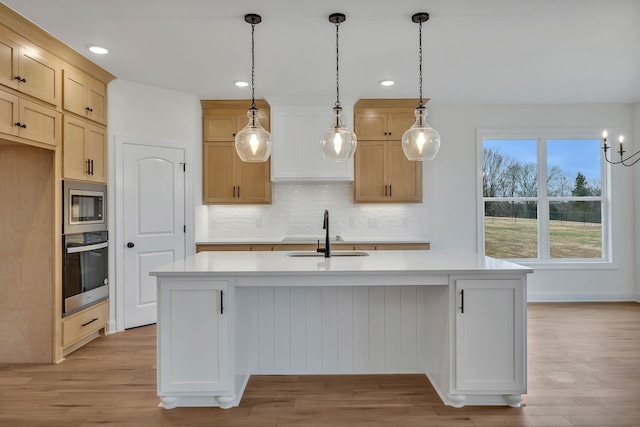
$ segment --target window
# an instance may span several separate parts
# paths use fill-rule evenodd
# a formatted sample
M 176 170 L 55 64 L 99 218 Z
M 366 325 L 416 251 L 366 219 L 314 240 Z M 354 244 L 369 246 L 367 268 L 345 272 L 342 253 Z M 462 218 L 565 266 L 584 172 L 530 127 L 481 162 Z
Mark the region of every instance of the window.
M 480 240 L 485 255 L 497 258 L 537 260 L 548 262 L 585 261 L 603 261 L 607 259 L 604 213 L 606 196 L 603 181 L 604 174 L 599 137 L 594 135 L 562 135 L 529 133 L 525 135 L 501 135 L 497 132 L 481 131 L 479 135 L 479 140 L 482 175 L 482 212 Z

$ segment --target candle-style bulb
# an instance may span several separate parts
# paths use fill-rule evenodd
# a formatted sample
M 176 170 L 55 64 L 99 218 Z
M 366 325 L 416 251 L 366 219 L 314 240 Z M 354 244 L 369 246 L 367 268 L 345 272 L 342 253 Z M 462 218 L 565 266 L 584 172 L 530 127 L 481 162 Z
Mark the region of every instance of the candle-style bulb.
M 624 137 L 625 136 L 621 135 L 619 137 L 619 142 L 622 144 L 624 141 Z
M 606 141 L 607 137 L 608 137 L 608 133 L 607 130 L 605 130 L 602 132 L 602 136 L 605 141 Z

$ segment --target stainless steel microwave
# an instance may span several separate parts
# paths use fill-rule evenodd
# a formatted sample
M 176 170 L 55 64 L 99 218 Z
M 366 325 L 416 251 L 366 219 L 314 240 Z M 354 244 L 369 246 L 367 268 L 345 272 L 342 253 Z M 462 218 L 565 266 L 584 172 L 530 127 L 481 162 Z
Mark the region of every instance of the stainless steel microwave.
M 107 186 L 103 184 L 65 180 L 63 183 L 63 235 L 107 230 Z

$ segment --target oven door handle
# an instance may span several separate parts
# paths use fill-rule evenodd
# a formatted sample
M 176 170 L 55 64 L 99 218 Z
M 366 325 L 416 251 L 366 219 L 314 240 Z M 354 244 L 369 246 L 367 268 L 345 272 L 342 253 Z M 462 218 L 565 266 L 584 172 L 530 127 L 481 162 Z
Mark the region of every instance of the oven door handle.
M 108 242 L 102 242 L 104 243 L 99 243 L 97 244 L 80 246 L 68 247 L 66 249 L 66 253 L 69 254 L 84 252 L 105 248 L 108 246 Z

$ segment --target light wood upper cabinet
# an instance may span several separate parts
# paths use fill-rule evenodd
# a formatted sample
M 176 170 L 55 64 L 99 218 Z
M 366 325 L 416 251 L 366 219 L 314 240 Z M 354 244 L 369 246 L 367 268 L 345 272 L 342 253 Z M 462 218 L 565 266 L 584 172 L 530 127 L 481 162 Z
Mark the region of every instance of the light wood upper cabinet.
M 63 168 L 63 178 L 70 179 L 107 183 L 107 142 L 106 129 L 68 115 L 64 115 Z
M 415 122 L 415 118 L 413 112 L 401 113 L 387 113 L 365 112 L 365 113 L 355 113 L 355 132 L 359 140 L 401 140 L 403 134 Z
M 399 141 L 359 141 L 355 157 L 354 201 L 358 203 L 413 203 L 422 201 L 422 184 L 421 163 L 410 161 L 405 156 Z
M 270 161 L 264 162 L 243 162 L 236 153 L 234 142 L 204 142 L 203 151 L 203 204 L 266 204 L 271 202 Z
M 422 203 L 422 162 L 409 161 L 402 150 L 401 139 L 403 134 L 415 121 L 413 100 L 361 100 L 354 106 L 355 132 L 358 138 L 358 145 L 354 158 L 354 173 L 353 194 L 355 203 Z
M 203 116 L 203 141 L 219 141 L 223 142 L 234 141 L 236 134 L 248 124 L 248 118 L 246 112 L 239 114 L 212 114 Z M 260 123 L 265 129 L 269 129 L 269 119 L 262 110 L 259 110 L 259 119 Z
M 63 108 L 68 111 L 97 122 L 101 124 L 106 124 L 106 85 L 68 64 L 64 64 L 63 69 Z
M 270 204 L 272 199 L 271 168 L 270 159 L 265 162 L 243 162 L 236 153 L 235 146 L 235 134 L 248 124 L 247 109 L 250 103 L 244 100 L 214 101 L 206 100 L 202 102 L 203 110 L 203 204 Z M 265 129 L 269 129 L 269 112 L 267 103 L 260 101 L 258 105 L 260 116 L 260 123 Z
M 55 110 L 6 92 L 0 89 L 0 133 L 54 146 L 59 145 L 61 138 L 61 114 Z
M 0 27 L 0 84 L 1 84 L 54 105 L 60 105 L 61 96 L 60 85 L 60 60 L 50 53 L 31 44 L 21 37 L 3 27 Z

